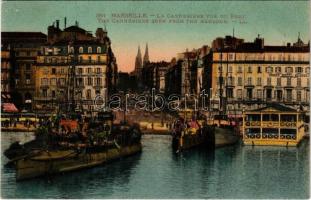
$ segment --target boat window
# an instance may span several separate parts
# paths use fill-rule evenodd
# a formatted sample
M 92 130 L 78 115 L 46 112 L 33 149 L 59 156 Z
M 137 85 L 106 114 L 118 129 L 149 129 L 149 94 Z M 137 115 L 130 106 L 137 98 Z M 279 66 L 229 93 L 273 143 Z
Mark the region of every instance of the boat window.
M 271 120 L 274 121 L 279 121 L 279 116 L 276 114 L 271 114 Z
M 263 134 L 278 134 L 278 129 L 276 128 L 263 128 L 262 131 Z
M 295 135 L 296 134 L 296 130 L 294 129 L 280 129 L 280 134 L 286 134 Z
M 258 114 L 250 114 L 252 115 L 248 115 L 248 121 L 260 121 L 260 115 Z
M 279 121 L 279 118 L 277 114 L 264 114 L 263 117 L 263 121 Z
M 247 131 L 246 132 L 249 134 L 258 134 L 259 133 L 260 135 L 260 128 L 250 128 L 245 130 Z
M 270 115 L 268 114 L 264 114 L 263 117 L 263 121 L 269 121 L 270 117 Z
M 291 115 L 285 114 L 287 115 L 281 115 L 281 121 L 294 122 L 296 121 L 296 115 Z
M 305 123 L 309 123 L 310 121 L 310 116 L 306 115 L 304 117 L 304 121 Z

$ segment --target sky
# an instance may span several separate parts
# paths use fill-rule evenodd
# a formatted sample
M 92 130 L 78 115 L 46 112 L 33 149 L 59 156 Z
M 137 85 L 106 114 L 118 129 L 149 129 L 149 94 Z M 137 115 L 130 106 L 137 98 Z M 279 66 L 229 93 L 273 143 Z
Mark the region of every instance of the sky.
M 56 19 L 60 19 L 60 28 L 64 26 L 63 19 L 67 16 L 67 26 L 74 25 L 75 21 L 79 21 L 79 26 L 94 33 L 98 27 L 106 27 L 112 43 L 112 48 L 116 56 L 119 70 L 129 72 L 133 70 L 139 44 L 144 55 L 146 42 L 149 47 L 149 56 L 151 61 L 159 61 L 164 60 L 169 61 L 179 53 L 206 45 L 210 46 L 213 39 L 227 35 L 232 35 L 234 30 L 234 35 L 247 41 L 253 41 L 258 34 L 265 39 L 265 45 L 283 45 L 287 43 L 297 41 L 298 33 L 304 42 L 308 42 L 310 38 L 310 1 L 191 1 L 148 1 L 35 1 L 2 1 L 1 24 L 1 31 L 35 31 L 47 33 L 47 27 L 53 23 Z M 226 19 L 228 23 L 187 23 L 185 17 L 183 23 L 168 23 L 172 15 L 201 15 L 205 18 L 217 15 L 217 19 Z M 121 13 L 144 14 L 148 15 L 149 23 L 115 23 L 117 18 L 113 18 L 111 14 L 123 14 Z M 149 22 L 157 16 L 161 16 L 167 21 L 161 24 Z M 109 20 L 104 23 L 97 18 L 104 15 Z M 230 18 L 232 15 L 239 16 L 239 20 Z

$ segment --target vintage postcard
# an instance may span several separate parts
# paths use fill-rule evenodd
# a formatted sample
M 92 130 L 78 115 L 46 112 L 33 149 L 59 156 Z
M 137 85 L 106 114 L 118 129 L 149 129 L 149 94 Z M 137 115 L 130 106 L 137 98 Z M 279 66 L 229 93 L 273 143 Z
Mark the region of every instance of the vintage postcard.
M 1 7 L 1 199 L 12 199 L 187 199 L 310 199 L 310 148 L 309 144 L 310 92 L 310 1 L 48 1 L 31 1 L 3 0 Z

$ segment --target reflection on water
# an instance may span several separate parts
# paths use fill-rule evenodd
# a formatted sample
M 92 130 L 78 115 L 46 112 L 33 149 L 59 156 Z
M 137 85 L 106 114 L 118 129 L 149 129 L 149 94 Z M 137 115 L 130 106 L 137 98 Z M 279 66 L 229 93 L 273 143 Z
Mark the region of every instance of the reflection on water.
M 172 153 L 170 136 L 159 136 L 145 135 L 143 139 L 143 153 L 101 166 L 57 176 L 50 179 L 43 178 L 15 183 L 15 171 L 9 168 L 2 168 L 2 197 L 9 198 L 307 198 L 309 194 L 309 142 L 305 141 L 299 148 L 270 147 L 255 147 L 238 145 L 224 148 L 209 153 L 199 150 L 188 151 L 178 155 Z M 2 133 L 2 151 L 11 141 L 7 133 Z

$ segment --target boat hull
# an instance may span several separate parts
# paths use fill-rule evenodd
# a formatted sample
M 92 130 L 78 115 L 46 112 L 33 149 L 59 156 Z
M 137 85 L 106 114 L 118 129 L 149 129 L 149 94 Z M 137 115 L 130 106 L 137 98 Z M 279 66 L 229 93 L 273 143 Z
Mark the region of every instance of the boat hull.
M 141 152 L 143 146 L 139 143 L 118 148 L 111 148 L 101 152 L 86 153 L 82 151 L 78 152 L 73 150 L 65 150 L 61 151 L 59 150 L 47 152 L 42 152 L 38 155 L 27 158 L 22 159 L 17 161 L 16 166 L 16 180 L 23 180 L 37 177 L 47 175 L 57 174 L 59 173 L 77 170 L 92 167 L 103 164 L 112 160 L 132 155 L 136 153 Z
M 296 147 L 298 144 L 299 146 L 300 141 L 294 140 L 290 140 L 272 139 L 265 139 L 267 140 L 259 139 L 244 139 L 243 143 L 245 144 L 243 145 L 248 145 L 269 146 L 279 146 Z
M 172 139 L 172 147 L 174 151 L 181 151 L 197 147 L 203 147 L 207 149 L 214 149 L 215 147 L 215 129 L 212 127 L 207 127 L 200 131 L 200 129 L 197 133 L 178 136 L 174 135 Z

